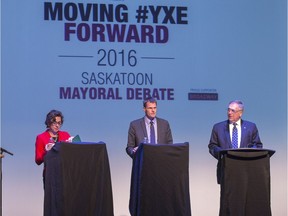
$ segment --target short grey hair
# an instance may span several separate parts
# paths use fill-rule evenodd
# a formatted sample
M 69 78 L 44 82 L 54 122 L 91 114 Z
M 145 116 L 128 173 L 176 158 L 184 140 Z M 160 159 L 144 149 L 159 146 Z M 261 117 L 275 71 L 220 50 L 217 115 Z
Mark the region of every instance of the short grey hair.
M 230 101 L 228 105 L 235 103 L 236 103 L 243 112 L 244 109 L 244 103 L 240 100 L 232 100 L 234 101 Z

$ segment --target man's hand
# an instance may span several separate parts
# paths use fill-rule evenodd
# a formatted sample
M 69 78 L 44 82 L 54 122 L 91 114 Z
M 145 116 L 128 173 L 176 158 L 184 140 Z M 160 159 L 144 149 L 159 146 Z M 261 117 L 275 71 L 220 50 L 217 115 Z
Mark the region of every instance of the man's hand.
M 138 146 L 134 148 L 133 149 L 133 153 L 137 153 L 136 152 L 138 148 Z

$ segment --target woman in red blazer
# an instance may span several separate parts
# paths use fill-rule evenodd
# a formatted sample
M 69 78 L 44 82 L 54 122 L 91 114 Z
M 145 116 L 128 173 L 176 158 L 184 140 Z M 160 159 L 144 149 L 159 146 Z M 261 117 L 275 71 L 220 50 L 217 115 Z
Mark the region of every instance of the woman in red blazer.
M 44 162 L 44 156 L 46 155 L 47 151 L 51 150 L 55 142 L 66 141 L 69 139 L 70 135 L 68 132 L 64 131 L 60 131 L 61 126 L 62 126 L 64 121 L 64 117 L 62 113 L 60 111 L 56 110 L 52 110 L 47 114 L 45 122 L 46 126 L 47 129 L 42 133 L 38 135 L 37 134 L 35 145 L 35 161 L 38 166 Z M 43 176 L 43 180 L 44 180 L 44 176 L 45 168 L 44 166 Z

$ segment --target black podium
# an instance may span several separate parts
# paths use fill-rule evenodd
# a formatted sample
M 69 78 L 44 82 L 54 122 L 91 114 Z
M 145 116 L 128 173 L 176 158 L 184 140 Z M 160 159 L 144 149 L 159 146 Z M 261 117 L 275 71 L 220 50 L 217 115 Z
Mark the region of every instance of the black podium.
M 236 149 L 222 150 L 220 153 L 219 163 L 220 173 L 219 179 L 221 187 L 220 208 L 219 216 L 271 216 L 270 197 L 270 158 L 275 152 L 275 150 L 251 148 Z
M 76 143 L 56 143 L 54 147 L 45 155 L 45 173 L 44 208 L 44 216 L 77 216 L 81 215 L 90 216 L 113 216 L 113 202 L 110 169 L 108 157 L 106 149 L 106 144 L 102 142 L 98 143 L 86 143 L 82 142 Z
M 189 143 L 188 143 L 176 144 L 141 144 L 138 149 L 133 161 L 131 180 L 130 198 L 129 209 L 132 216 L 191 216 L 189 185 Z

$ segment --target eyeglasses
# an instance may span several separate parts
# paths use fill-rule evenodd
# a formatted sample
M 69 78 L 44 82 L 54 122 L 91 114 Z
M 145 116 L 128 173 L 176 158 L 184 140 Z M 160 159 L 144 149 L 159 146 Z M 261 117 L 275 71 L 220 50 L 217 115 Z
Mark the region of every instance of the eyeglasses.
M 57 122 L 56 121 L 52 122 L 53 125 L 57 125 L 62 126 L 62 122 Z
M 236 113 L 240 111 L 243 111 L 241 110 L 236 110 L 229 108 L 228 107 L 227 112 L 229 112 Z

